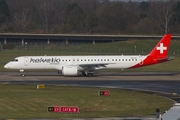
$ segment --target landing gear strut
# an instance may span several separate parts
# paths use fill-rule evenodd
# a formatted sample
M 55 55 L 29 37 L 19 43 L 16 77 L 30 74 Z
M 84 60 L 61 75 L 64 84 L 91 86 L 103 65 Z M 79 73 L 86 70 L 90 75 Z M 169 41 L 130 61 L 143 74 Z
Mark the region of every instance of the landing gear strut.
M 25 73 L 24 70 L 19 70 L 22 77 L 25 77 Z
M 92 77 L 94 75 L 91 73 L 83 72 L 81 73 L 85 76 Z

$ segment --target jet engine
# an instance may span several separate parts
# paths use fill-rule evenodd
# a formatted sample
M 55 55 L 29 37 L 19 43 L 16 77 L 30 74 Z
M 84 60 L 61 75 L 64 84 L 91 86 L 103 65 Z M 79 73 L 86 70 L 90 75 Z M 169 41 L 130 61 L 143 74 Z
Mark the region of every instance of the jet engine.
M 77 76 L 79 71 L 78 72 L 78 67 L 76 66 L 63 66 L 62 70 L 62 74 L 65 76 Z

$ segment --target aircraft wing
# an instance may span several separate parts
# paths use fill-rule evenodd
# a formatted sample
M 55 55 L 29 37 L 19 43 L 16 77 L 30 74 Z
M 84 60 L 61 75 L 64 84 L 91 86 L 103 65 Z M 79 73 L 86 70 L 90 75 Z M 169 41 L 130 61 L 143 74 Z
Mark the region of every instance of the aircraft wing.
M 111 64 L 115 64 L 113 63 L 93 63 L 91 64 L 78 64 L 79 67 L 86 68 L 92 68 L 99 69 L 106 68 L 106 65 Z
M 96 63 L 98 64 L 94 63 L 92 64 L 79 64 L 80 67 L 93 66 L 104 66 L 110 64 L 108 63 Z

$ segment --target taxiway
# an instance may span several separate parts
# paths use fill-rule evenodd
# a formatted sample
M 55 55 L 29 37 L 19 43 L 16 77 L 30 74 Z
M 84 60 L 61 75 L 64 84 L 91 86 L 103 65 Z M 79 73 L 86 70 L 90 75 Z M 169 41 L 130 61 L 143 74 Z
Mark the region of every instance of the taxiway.
M 40 72 L 28 72 L 25 77 L 21 77 L 19 73 L 17 72 L 1 72 L 0 75 L 0 84 L 36 84 L 34 85 L 40 84 L 49 85 L 70 86 L 93 87 L 99 87 L 114 88 L 125 89 L 134 90 L 138 90 L 147 92 L 154 92 L 164 94 L 175 94 L 180 95 L 180 73 L 165 73 L 159 72 L 161 73 L 150 72 L 146 72 L 136 73 L 132 72 L 128 73 L 105 72 L 100 73 L 92 77 L 76 76 L 78 77 L 68 77 L 62 76 L 52 72 L 46 72 L 48 73 Z

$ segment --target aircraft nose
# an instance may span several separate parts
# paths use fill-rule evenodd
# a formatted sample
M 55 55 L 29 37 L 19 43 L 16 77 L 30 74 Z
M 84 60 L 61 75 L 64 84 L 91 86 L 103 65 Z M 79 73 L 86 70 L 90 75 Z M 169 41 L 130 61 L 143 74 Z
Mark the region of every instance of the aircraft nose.
M 7 63 L 4 67 L 4 68 L 8 69 L 9 68 L 9 64 Z

